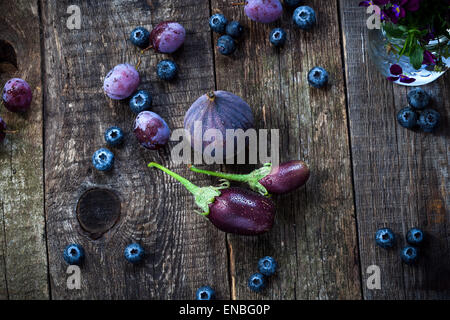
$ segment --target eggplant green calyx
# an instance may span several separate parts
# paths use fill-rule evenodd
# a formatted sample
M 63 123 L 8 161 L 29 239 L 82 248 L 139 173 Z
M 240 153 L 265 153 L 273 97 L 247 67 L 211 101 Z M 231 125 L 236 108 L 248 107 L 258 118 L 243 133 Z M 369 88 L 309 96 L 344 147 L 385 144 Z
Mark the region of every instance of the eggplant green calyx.
M 251 189 L 267 197 L 269 194 L 267 190 L 259 181 L 268 175 L 269 175 L 272 169 L 272 163 L 266 163 L 260 168 L 255 170 L 248 174 L 236 174 L 211 171 L 199 169 L 191 165 L 190 167 L 191 171 L 208 175 L 218 177 L 229 180 L 247 183 Z
M 226 180 L 221 180 L 221 184 L 217 187 L 212 186 L 204 187 L 199 187 L 183 177 L 168 169 L 155 162 L 148 163 L 149 168 L 155 167 L 161 170 L 177 180 L 190 192 L 194 195 L 195 201 L 198 207 L 202 210 L 201 215 L 206 216 L 209 214 L 209 205 L 213 203 L 216 197 L 220 196 L 221 194 L 220 190 L 228 188 L 231 184 Z

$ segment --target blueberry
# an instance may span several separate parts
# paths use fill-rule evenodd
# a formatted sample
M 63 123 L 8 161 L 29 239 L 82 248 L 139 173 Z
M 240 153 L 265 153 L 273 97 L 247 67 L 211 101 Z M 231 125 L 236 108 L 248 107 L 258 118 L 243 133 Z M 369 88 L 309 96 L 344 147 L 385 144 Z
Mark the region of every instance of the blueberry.
M 215 292 L 211 287 L 207 286 L 203 286 L 196 291 L 196 300 L 214 300 L 215 298 Z
M 173 61 L 169 60 L 163 60 L 158 63 L 157 68 L 157 74 L 160 79 L 168 81 L 173 80 L 176 76 L 178 72 L 178 68 L 177 64 Z
M 114 154 L 109 150 L 105 148 L 101 148 L 94 153 L 92 158 L 92 162 L 95 168 L 100 171 L 107 171 L 111 169 L 114 163 Z
M 83 260 L 85 255 L 84 250 L 82 246 L 78 244 L 68 244 L 70 245 L 66 246 L 63 252 L 63 257 L 66 262 L 71 265 L 79 265 L 81 264 Z
M 241 37 L 244 30 L 243 26 L 238 22 L 236 21 L 232 21 L 226 25 L 226 34 L 236 39 Z
M 271 31 L 269 39 L 271 43 L 275 46 L 283 46 L 286 41 L 287 35 L 285 31 L 281 28 L 276 28 Z
M 272 257 L 268 256 L 265 257 L 260 259 L 258 263 L 258 269 L 260 273 L 266 276 L 272 276 L 276 271 L 278 266 L 276 261 Z
M 395 235 L 393 231 L 391 229 L 387 228 L 378 229 L 375 235 L 375 240 L 377 245 L 383 248 L 391 248 L 394 246 L 395 242 Z
M 410 246 L 407 246 L 403 248 L 400 253 L 400 256 L 403 262 L 410 265 L 416 263 L 418 259 L 418 249 L 414 247 Z
M 144 254 L 144 250 L 142 246 L 136 243 L 132 243 L 125 248 L 124 253 L 125 259 L 131 263 L 139 263 L 143 258 Z
M 316 88 L 321 88 L 327 85 L 329 77 L 328 73 L 324 68 L 320 67 L 313 67 L 308 74 L 308 81 L 310 85 Z
M 141 90 L 137 92 L 131 97 L 129 104 L 130 108 L 134 113 L 138 114 L 143 111 L 149 110 L 152 104 L 152 97 L 150 93 L 144 90 Z
M 106 143 L 107 143 L 112 146 L 116 146 L 122 144 L 124 139 L 124 135 L 122 130 L 118 127 L 114 126 L 107 129 L 104 135 Z
M 418 120 L 418 124 L 422 131 L 425 132 L 430 133 L 434 131 L 439 125 L 440 121 L 440 114 L 436 111 L 433 109 L 424 109 L 420 115 Z
M 217 44 L 218 49 L 221 54 L 226 55 L 230 55 L 235 52 L 236 48 L 236 44 L 234 40 L 231 36 L 227 35 L 222 35 L 224 36 L 219 37 Z
M 418 117 L 416 112 L 411 108 L 407 107 L 400 110 L 397 115 L 397 120 L 400 125 L 405 128 L 412 128 L 416 126 L 417 124 Z
M 248 285 L 251 290 L 255 292 L 260 292 L 265 288 L 266 284 L 265 278 L 264 278 L 263 274 L 259 273 L 255 273 L 251 275 L 248 280 Z
M 301 1 L 302 0 L 284 0 L 284 4 L 287 6 L 292 8 L 295 7 L 299 6 L 299 5 Z
M 144 49 L 148 47 L 150 42 L 150 34 L 148 30 L 146 28 L 142 27 L 138 27 L 133 30 L 132 31 L 130 35 L 130 40 L 134 45 Z
M 300 28 L 304 30 L 308 30 L 311 29 L 316 22 L 316 14 L 314 10 L 310 7 L 308 6 L 301 6 L 297 8 L 296 8 L 293 15 L 293 22 Z
M 410 245 L 415 245 L 417 246 L 423 243 L 424 237 L 424 233 L 421 229 L 417 228 L 413 228 L 409 230 L 406 237 L 407 241 Z
M 416 88 L 408 92 L 407 97 L 408 102 L 410 106 L 416 109 L 422 109 L 426 108 L 429 104 L 431 99 L 430 95 L 427 92 L 420 88 Z
M 210 17 L 209 22 L 210 27 L 214 32 L 222 34 L 225 33 L 227 23 L 229 22 L 223 14 L 214 14 L 214 15 Z

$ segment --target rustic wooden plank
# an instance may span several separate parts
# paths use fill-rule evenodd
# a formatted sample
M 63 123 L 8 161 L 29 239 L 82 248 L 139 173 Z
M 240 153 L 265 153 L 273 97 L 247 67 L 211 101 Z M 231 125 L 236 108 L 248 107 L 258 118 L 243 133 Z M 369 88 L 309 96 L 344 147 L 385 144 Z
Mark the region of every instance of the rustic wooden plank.
M 450 295 L 450 227 L 448 223 L 450 199 L 448 167 L 449 161 L 448 127 L 450 96 L 448 83 L 449 74 L 424 88 L 433 95 L 435 108 L 442 114 L 444 120 L 440 129 L 434 134 L 425 134 L 402 129 L 395 120 L 396 113 L 407 104 L 406 98 L 407 88 L 391 84 L 383 78 L 368 60 L 366 49 L 367 30 L 365 26 L 366 12 L 358 6 L 358 1 L 342 0 L 340 10 L 343 29 L 343 37 L 346 66 L 347 86 L 356 203 L 362 270 L 373 264 L 380 266 L 382 285 L 381 290 L 370 290 L 363 285 L 365 299 L 448 299 Z M 417 267 L 409 267 L 402 264 L 399 257 L 399 248 L 405 244 L 405 233 L 413 226 L 422 227 L 427 233 L 429 241 L 422 251 L 423 257 Z M 387 251 L 376 247 L 373 239 L 376 229 L 386 226 L 391 228 L 400 236 L 396 250 Z M 364 273 L 363 284 L 368 276 Z
M 0 16 L 0 37 L 4 61 L 0 61 L 0 82 L 2 89 L 5 82 L 12 77 L 23 78 L 29 83 L 33 91 L 32 109 L 23 115 L 13 114 L 3 107 L 0 114 L 5 120 L 10 130 L 17 130 L 17 134 L 10 134 L 0 147 L 0 294 L 0 299 L 44 299 L 49 298 L 45 234 L 43 170 L 42 101 L 40 27 L 38 1 L 24 1 L 1 1 L 0 12 L 5 13 Z
M 294 27 L 291 22 L 292 11 L 285 12 L 281 21 L 270 25 L 253 23 L 244 15 L 242 7 L 232 7 L 229 0 L 212 0 L 212 11 L 218 9 L 230 19 L 239 20 L 246 28 L 244 39 L 240 41 L 238 51 L 231 57 L 224 57 L 216 52 L 216 73 L 218 89 L 230 91 L 243 97 L 253 107 L 258 128 L 280 129 L 280 160 L 303 159 L 310 165 L 313 174 L 305 189 L 275 199 L 278 206 L 276 226 L 269 234 L 256 238 L 228 236 L 232 283 L 232 298 L 241 299 L 361 299 L 356 227 L 354 212 L 344 86 L 337 5 L 335 1 L 309 1 L 305 3 L 316 9 L 320 23 L 312 32 L 304 32 Z M 247 279 L 256 269 L 257 260 L 265 255 L 272 255 L 279 261 L 280 270 L 263 295 L 252 294 L 247 287 Z M 306 81 L 308 70 L 319 64 L 331 72 L 331 85 L 325 90 L 310 89 Z M 281 26 L 288 31 L 288 41 L 283 49 L 272 48 L 268 39 L 270 31 L 274 26 Z M 227 166 L 227 170 L 235 170 L 232 166 Z
M 187 30 L 187 39 L 183 50 L 172 56 L 180 67 L 179 79 L 169 84 L 156 79 L 156 63 L 167 56 L 150 52 L 144 55 L 139 68 L 142 80 L 141 87 L 153 91 L 154 101 L 153 110 L 165 118 L 172 129 L 182 127 L 185 111 L 196 98 L 214 87 L 214 79 L 210 32 L 206 22 L 209 15 L 209 3 L 192 0 L 182 1 L 147 1 L 134 0 L 126 1 L 68 1 L 42 1 L 46 56 L 45 60 L 46 78 L 45 102 L 46 106 L 46 196 L 49 251 L 52 296 L 56 299 L 76 298 L 83 299 L 193 299 L 198 286 L 209 284 L 215 287 L 219 299 L 229 298 L 229 291 L 225 235 L 216 230 L 203 218 L 193 213 L 194 208 L 193 199 L 183 187 L 159 171 L 147 169 L 146 164 L 151 161 L 160 162 L 201 184 L 211 183 L 204 177 L 194 177 L 185 166 L 175 166 L 170 159 L 170 147 L 154 153 L 139 146 L 131 130 L 134 117 L 126 102 L 115 102 L 108 99 L 102 91 L 102 79 L 115 64 L 127 62 L 134 64 L 138 59 L 138 50 L 127 40 L 130 31 L 139 24 L 150 29 L 163 20 L 173 20 L 181 22 Z M 109 188 L 121 198 L 121 217 L 112 229 L 96 240 L 91 239 L 79 226 L 75 214 L 77 200 L 83 191 L 94 186 Z M 90 158 L 95 150 L 104 146 L 103 131 L 111 125 L 119 125 L 128 133 L 123 147 L 114 149 L 116 160 L 114 170 L 107 174 L 96 172 L 92 167 Z M 66 267 L 61 254 L 65 245 L 71 242 L 81 243 L 86 251 L 86 260 L 81 271 L 82 281 L 81 290 L 66 290 Z M 139 241 L 147 252 L 145 263 L 133 267 L 123 259 L 123 248 L 132 241 Z M 63 14 L 69 5 L 79 5 L 83 21 L 80 30 L 68 30 L 64 24 L 68 16 Z

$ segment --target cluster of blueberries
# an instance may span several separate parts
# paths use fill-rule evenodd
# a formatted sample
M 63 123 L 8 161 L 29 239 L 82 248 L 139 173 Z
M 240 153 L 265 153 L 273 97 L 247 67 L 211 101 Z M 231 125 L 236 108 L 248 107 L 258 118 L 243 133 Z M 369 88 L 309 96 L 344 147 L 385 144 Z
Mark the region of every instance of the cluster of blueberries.
M 152 95 L 148 91 L 144 90 L 139 90 L 130 98 L 129 105 L 131 111 L 137 114 L 150 109 L 152 105 Z M 92 158 L 92 163 L 96 170 L 103 171 L 109 171 L 113 167 L 114 161 L 114 155 L 109 149 L 105 148 L 101 148 L 95 152 Z M 105 131 L 104 135 L 105 141 L 109 146 L 114 147 L 120 146 L 123 142 L 125 137 L 124 133 L 122 129 L 116 126 L 112 126 Z
M 419 257 L 419 252 L 418 247 L 424 242 L 425 236 L 424 232 L 418 228 L 411 228 L 407 233 L 406 238 L 408 245 L 402 248 L 400 252 L 400 256 L 403 262 L 407 264 L 411 265 L 416 263 Z M 396 242 L 396 237 L 394 232 L 389 228 L 382 228 L 376 231 L 375 238 L 376 244 L 382 248 L 388 249 L 389 248 L 393 248 Z
M 439 125 L 441 116 L 435 109 L 427 108 L 431 102 L 431 97 L 427 92 L 420 88 L 416 88 L 408 92 L 407 98 L 409 105 L 398 112 L 397 119 L 400 125 L 405 128 L 411 129 L 419 127 L 423 132 L 430 133 L 434 131 Z
M 63 257 L 66 262 L 71 265 L 81 265 L 85 257 L 85 253 L 84 249 L 81 245 L 77 244 L 70 244 L 65 247 L 63 253 Z M 124 252 L 124 256 L 127 261 L 134 264 L 141 262 L 144 256 L 144 248 L 140 244 L 136 243 L 131 243 L 125 248 Z
M 157 75 L 161 80 L 169 81 L 174 80 L 178 73 L 178 65 L 174 61 L 167 59 L 160 61 L 157 65 Z M 130 40 L 132 44 L 140 48 L 145 50 L 149 48 L 150 44 L 150 32 L 146 28 L 142 27 L 135 27 L 130 34 Z
M 236 40 L 240 38 L 244 31 L 244 27 L 237 21 L 229 21 L 222 13 L 216 13 L 209 18 L 209 25 L 211 30 L 222 35 L 218 38 L 217 45 L 219 53 L 226 55 L 230 55 L 234 53 L 236 49 Z M 304 30 L 310 30 L 316 23 L 316 13 L 310 6 L 300 6 L 295 9 L 293 15 L 292 20 L 297 27 Z M 316 88 L 322 88 L 327 85 L 329 78 L 328 72 L 324 68 L 316 66 L 308 74 L 308 81 L 310 85 Z M 271 30 L 269 38 L 270 43 L 276 47 L 282 47 L 285 43 L 287 39 L 287 34 L 285 30 L 281 28 L 275 28 Z M 292 7 L 297 6 L 300 1 L 295 0 L 285 1 L 286 6 Z
M 258 262 L 258 268 L 259 272 L 257 272 L 251 275 L 248 280 L 248 286 L 252 291 L 257 292 L 261 292 L 266 286 L 266 277 L 274 275 L 278 267 L 278 265 L 274 258 L 269 256 L 261 258 Z M 196 300 L 215 300 L 215 291 L 209 286 L 203 286 L 198 289 L 196 293 Z

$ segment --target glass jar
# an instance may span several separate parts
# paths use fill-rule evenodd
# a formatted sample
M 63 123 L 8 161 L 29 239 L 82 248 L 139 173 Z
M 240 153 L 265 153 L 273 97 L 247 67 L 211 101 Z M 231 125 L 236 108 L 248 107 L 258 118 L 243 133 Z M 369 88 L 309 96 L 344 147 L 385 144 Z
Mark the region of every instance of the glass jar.
M 418 70 L 414 68 L 410 62 L 409 56 L 399 56 L 396 52 L 394 45 L 401 48 L 405 44 L 405 39 L 388 39 L 383 28 L 369 30 L 368 47 L 369 56 L 381 73 L 386 77 L 391 79 L 394 83 L 407 86 L 421 86 L 432 82 L 444 74 L 450 66 L 450 58 L 442 58 L 444 66 L 437 68 L 433 65 L 424 65 Z M 425 48 L 436 56 L 444 47 L 450 45 L 450 41 L 444 35 L 438 39 L 431 40 Z M 401 71 L 401 75 L 391 73 L 391 68 L 394 64 L 401 67 L 396 69 Z M 407 79 L 416 79 L 409 81 Z

